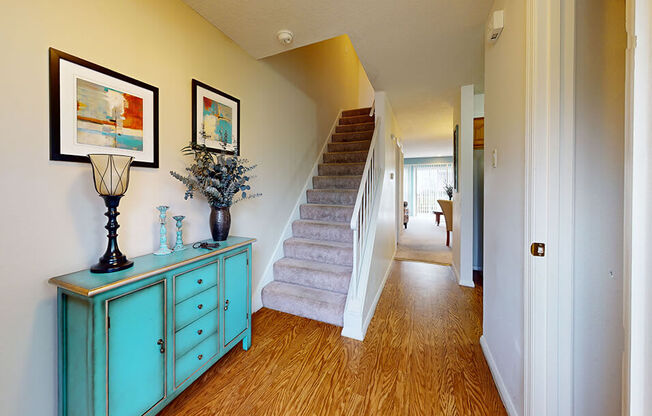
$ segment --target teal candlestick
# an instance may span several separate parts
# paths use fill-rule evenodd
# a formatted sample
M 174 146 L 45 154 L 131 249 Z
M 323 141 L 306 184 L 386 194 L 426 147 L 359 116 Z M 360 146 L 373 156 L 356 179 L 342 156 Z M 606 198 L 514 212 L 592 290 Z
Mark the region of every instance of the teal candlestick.
M 167 244 L 167 231 L 165 223 L 166 223 L 166 217 L 169 206 L 162 206 L 164 205 L 156 207 L 160 212 L 159 216 L 160 228 L 160 246 L 158 250 L 152 254 L 157 255 L 166 255 L 172 252 Z
M 176 252 L 184 250 L 187 248 L 183 245 L 182 232 L 182 222 L 185 217 L 186 216 L 178 215 L 177 216 L 173 216 L 173 218 L 176 222 L 177 231 L 176 234 L 176 243 L 173 250 L 174 251 Z

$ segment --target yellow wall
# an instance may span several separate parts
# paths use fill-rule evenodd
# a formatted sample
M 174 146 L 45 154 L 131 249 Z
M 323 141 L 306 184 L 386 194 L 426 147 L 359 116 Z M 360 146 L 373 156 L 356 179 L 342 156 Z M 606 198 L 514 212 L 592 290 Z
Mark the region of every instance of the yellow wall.
M 92 187 L 90 165 L 49 161 L 48 47 L 53 47 L 159 87 L 160 169 L 133 168 L 130 187 L 120 206 L 120 246 L 131 257 L 154 251 L 158 241 L 155 205 L 168 204 L 172 215 L 186 214 L 185 237 L 187 242 L 210 237 L 207 224 L 209 208 L 204 200 L 183 201 L 184 187 L 169 176 L 169 170 L 182 170 L 186 160 L 178 150 L 190 140 L 190 84 L 193 77 L 241 99 L 241 154 L 259 165 L 251 188 L 264 196 L 235 206 L 232 210 L 234 234 L 256 237 L 253 266 L 255 282 L 260 278 L 316 158 L 337 110 L 372 104 L 358 99 L 370 96 L 368 82 L 360 82 L 360 64 L 346 36 L 261 61 L 254 60 L 228 38 L 183 3 L 175 0 L 37 1 L 5 3 L 0 18 L 3 58 L 0 67 L 0 120 L 3 148 L 0 154 L 0 182 L 2 230 L 0 272 L 0 366 L 4 375 L 0 384 L 0 415 L 54 415 L 56 411 L 56 352 L 55 289 L 46 283 L 48 277 L 90 267 L 103 251 L 105 243 L 104 206 Z

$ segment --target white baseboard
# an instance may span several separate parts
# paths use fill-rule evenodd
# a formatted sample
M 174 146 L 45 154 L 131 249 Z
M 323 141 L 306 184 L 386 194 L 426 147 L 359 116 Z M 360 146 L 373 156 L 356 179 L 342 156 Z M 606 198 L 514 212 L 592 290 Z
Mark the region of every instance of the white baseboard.
M 480 338 L 480 344 L 486 360 L 492 374 L 493 379 L 503 403 L 509 416 L 519 416 L 515 406 L 508 392 L 501 375 L 499 372 L 492 354 L 483 334 Z
M 450 266 L 456 279 L 457 280 L 459 285 L 462 286 L 473 288 L 475 287 L 473 280 L 469 281 L 465 280 L 460 280 L 460 275 L 457 269 L 456 268 L 454 263 L 450 263 L 452 264 Z

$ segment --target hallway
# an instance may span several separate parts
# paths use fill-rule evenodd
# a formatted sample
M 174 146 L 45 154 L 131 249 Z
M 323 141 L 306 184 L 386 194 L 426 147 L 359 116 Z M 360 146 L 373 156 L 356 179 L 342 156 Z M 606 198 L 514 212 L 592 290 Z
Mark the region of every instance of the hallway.
M 448 267 L 416 262 L 395 261 L 364 342 L 341 337 L 340 328 L 315 321 L 266 309 L 253 314 L 253 343 L 249 352 L 236 347 L 170 404 L 161 415 L 371 415 L 506 415 L 478 341 L 481 333 L 482 309 L 482 288 L 464 288 L 457 285 Z
M 434 214 L 413 216 L 410 217 L 407 229 L 401 228 L 398 246 L 395 259 L 400 260 L 409 260 L 446 265 L 452 264 L 452 248 L 445 245 L 446 239 L 446 224 L 443 214 L 441 217 L 440 225 L 436 226 Z

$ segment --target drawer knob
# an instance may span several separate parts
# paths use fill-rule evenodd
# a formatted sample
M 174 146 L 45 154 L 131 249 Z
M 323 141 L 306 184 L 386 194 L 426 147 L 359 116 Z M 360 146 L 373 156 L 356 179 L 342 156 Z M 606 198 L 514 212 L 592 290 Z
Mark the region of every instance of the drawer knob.
M 199 304 L 198 306 L 199 307 L 197 308 L 201 310 L 203 308 L 203 304 Z
M 197 331 L 198 335 L 200 335 L 204 332 L 202 331 L 204 330 L 200 329 Z
M 202 360 L 203 356 L 201 353 L 199 356 L 198 354 L 198 360 Z
M 229 302 L 228 298 L 226 301 L 225 299 L 225 303 L 224 310 L 226 311 L 228 310 Z
M 198 278 L 197 283 L 201 285 L 203 283 L 203 279 L 199 279 Z

